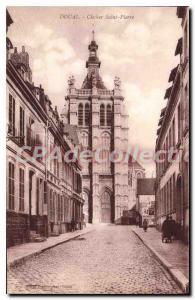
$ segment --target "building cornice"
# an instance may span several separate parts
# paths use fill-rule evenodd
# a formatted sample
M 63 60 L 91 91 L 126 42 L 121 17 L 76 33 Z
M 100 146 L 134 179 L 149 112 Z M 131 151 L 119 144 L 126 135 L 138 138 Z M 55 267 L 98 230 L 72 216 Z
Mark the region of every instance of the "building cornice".
M 180 64 L 177 70 L 177 73 L 175 77 L 174 83 L 173 83 L 166 107 L 165 113 L 164 114 L 162 122 L 161 120 L 162 125 L 161 126 L 158 130 L 159 130 L 159 134 L 157 138 L 156 147 L 156 152 L 159 147 L 164 137 L 166 131 L 169 125 L 168 119 L 170 119 L 171 118 L 177 102 L 179 97 L 180 91 L 180 87 L 181 79 L 180 81 L 181 71 L 181 66 Z

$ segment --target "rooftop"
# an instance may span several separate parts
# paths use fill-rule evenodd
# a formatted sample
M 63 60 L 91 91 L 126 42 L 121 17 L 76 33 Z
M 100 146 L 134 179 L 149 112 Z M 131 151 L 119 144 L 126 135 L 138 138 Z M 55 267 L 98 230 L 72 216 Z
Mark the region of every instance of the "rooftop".
M 68 124 L 64 124 L 64 134 L 68 137 L 69 137 L 72 142 L 74 145 L 78 145 L 79 143 L 79 141 L 77 131 L 77 127 L 73 125 Z
M 129 159 L 128 164 L 129 167 L 134 167 L 136 169 L 140 169 L 145 170 L 138 161 L 135 160 L 132 155 L 129 155 Z

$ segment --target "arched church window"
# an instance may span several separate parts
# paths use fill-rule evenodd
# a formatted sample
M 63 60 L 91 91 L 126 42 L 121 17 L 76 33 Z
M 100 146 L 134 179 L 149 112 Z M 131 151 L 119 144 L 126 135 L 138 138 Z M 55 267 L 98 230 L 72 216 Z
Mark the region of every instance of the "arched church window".
M 111 126 L 112 124 L 112 109 L 110 104 L 108 104 L 107 107 L 107 126 Z
M 104 126 L 105 124 L 105 108 L 104 104 L 101 104 L 100 107 L 100 126 Z
M 81 136 L 81 142 L 84 148 L 87 148 L 88 146 L 88 133 L 84 132 L 83 132 Z
M 110 149 L 110 137 L 109 133 L 105 132 L 104 133 L 103 132 L 101 136 L 102 140 L 102 146 L 105 148 Z
M 101 163 L 102 169 L 102 173 L 110 173 L 110 169 L 111 165 L 109 157 L 110 157 L 110 136 L 107 132 L 103 132 L 101 136 L 102 143 L 101 141 L 102 147 L 101 155 L 102 161 L 102 165 Z
M 81 102 L 78 107 L 78 125 L 81 126 L 83 125 L 83 105 Z
M 85 106 L 85 125 L 88 126 L 89 126 L 90 122 L 90 108 L 89 103 L 86 103 Z

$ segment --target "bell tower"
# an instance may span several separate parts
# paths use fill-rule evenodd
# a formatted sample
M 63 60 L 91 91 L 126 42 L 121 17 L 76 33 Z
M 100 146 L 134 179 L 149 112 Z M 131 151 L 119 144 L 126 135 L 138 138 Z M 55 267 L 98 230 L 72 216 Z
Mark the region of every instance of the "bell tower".
M 82 146 L 83 150 L 89 150 L 94 158 L 89 162 L 81 162 L 82 166 L 83 190 L 85 201 L 86 222 L 99 223 L 110 223 L 119 222 L 124 210 L 128 210 L 128 162 L 116 162 L 111 161 L 113 151 L 125 152 L 128 146 L 128 126 L 127 117 L 123 110 L 123 103 L 124 99 L 121 94 L 121 83 L 119 78 L 115 77 L 113 90 L 107 89 L 100 75 L 100 70 L 101 62 L 98 56 L 98 45 L 95 40 L 95 34 L 92 30 L 92 39 L 88 47 L 89 55 L 86 63 L 87 73 L 80 89 L 75 87 L 75 80 L 73 76 L 70 77 L 68 83 L 68 94 L 65 98 L 67 102 L 66 108 L 68 108 L 67 116 L 69 124 L 77 125 L 79 134 L 79 139 Z

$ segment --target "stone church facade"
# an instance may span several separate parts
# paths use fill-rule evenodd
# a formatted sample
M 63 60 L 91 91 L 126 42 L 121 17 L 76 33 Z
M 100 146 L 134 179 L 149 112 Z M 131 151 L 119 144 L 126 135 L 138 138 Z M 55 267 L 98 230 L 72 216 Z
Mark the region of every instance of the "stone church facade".
M 124 105 L 124 98 L 121 93 L 121 83 L 119 77 L 114 77 L 114 90 L 108 90 L 105 86 L 103 81 L 99 73 L 101 63 L 97 54 L 98 46 L 96 42 L 93 38 L 88 48 L 89 52 L 89 57 L 86 63 L 87 74 L 80 89 L 75 87 L 75 80 L 73 76 L 69 78 L 68 85 L 68 93 L 65 99 L 65 105 L 62 114 L 64 121 L 72 125 L 76 125 L 78 129 L 80 142 L 83 150 L 89 150 L 95 158 L 90 162 L 86 161 L 82 163 L 83 167 L 82 171 L 83 183 L 83 196 L 85 200 L 84 209 L 85 221 L 92 223 L 117 223 L 125 210 L 129 209 L 128 188 L 128 158 L 126 153 L 128 146 L 128 116 L 125 112 Z M 109 158 L 111 154 L 112 162 Z

